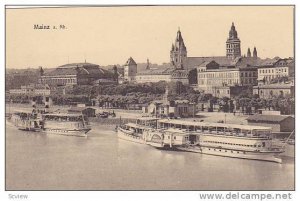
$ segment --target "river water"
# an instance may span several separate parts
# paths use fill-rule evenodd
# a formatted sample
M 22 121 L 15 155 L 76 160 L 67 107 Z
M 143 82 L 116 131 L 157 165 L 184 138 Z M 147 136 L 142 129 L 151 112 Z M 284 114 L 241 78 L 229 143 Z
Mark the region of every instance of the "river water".
M 112 127 L 99 126 L 95 125 L 88 138 L 72 137 L 20 131 L 14 127 L 6 125 L 6 190 L 13 190 L 294 190 L 294 168 L 293 147 L 289 145 L 287 156 L 283 156 L 283 164 L 269 162 L 255 161 L 206 155 L 195 153 L 167 151 L 158 150 L 146 145 L 136 144 L 118 139 Z

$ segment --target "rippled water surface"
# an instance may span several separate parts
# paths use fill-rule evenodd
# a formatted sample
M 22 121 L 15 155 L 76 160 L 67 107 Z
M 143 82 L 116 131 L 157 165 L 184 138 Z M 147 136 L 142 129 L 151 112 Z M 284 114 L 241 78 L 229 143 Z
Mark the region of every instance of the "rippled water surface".
M 6 130 L 6 190 L 13 190 L 138 190 L 294 190 L 294 168 L 293 147 L 289 146 L 287 152 L 287 156 L 283 156 L 283 164 L 269 162 L 255 161 L 197 154 L 198 153 L 166 151 L 161 151 L 145 145 L 136 144 L 118 139 L 113 127 L 95 126 L 88 138 L 72 137 L 20 131 L 13 127 L 7 125 Z

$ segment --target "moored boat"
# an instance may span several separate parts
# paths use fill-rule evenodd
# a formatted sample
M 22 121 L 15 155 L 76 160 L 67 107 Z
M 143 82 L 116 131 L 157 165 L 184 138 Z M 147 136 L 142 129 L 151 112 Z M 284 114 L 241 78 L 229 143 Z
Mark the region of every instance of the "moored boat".
M 278 155 L 284 151 L 282 148 L 274 145 L 272 139 L 271 128 L 259 126 L 242 125 L 218 123 L 196 122 L 177 120 L 162 119 L 158 121 L 158 128 L 168 129 L 171 128 L 177 128 L 183 133 L 189 133 L 187 140 L 185 145 L 176 147 L 179 150 L 214 155 L 238 158 L 268 161 L 281 163 L 282 161 Z
M 9 121 L 20 130 L 27 131 L 31 131 L 36 132 L 41 131 L 41 121 L 42 121 L 39 115 L 35 113 L 17 112 L 16 112 L 12 114 Z
M 135 123 L 128 123 L 118 126 L 117 131 L 118 138 L 124 140 L 142 144 L 147 144 L 152 146 L 161 147 L 161 136 L 160 132 L 159 135 L 155 135 L 152 131 L 156 131 L 155 130 L 157 123 L 158 118 L 146 117 L 141 117 L 143 118 L 138 118 Z
M 87 137 L 87 133 L 91 130 L 90 126 L 88 124 L 88 120 L 81 114 L 56 113 L 49 113 L 47 114 L 43 114 L 43 123 L 42 127 L 43 131 L 47 133 L 48 134 L 54 134 L 72 136 Z
M 129 123 L 118 127 L 117 130 L 117 134 L 119 139 L 120 139 L 137 143 L 144 144 L 144 139 L 143 141 L 142 135 L 143 129 L 148 128 L 137 124 Z

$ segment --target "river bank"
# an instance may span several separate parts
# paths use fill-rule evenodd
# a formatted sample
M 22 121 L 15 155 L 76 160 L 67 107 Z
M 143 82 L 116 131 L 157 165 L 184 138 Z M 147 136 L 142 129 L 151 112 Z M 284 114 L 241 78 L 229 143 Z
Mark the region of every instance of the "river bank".
M 247 123 L 246 119 L 249 115 L 238 114 L 234 115 L 233 113 L 213 112 L 202 112 L 193 118 L 184 118 L 184 120 L 198 121 L 213 122 L 223 121 L 224 123 L 241 124 L 242 124 L 246 125 Z M 112 124 L 119 123 L 118 121 L 121 116 L 121 119 L 129 119 L 129 121 L 143 116 L 144 115 L 141 110 L 134 110 L 116 109 L 104 108 L 93 106 L 94 107 L 90 107 L 95 109 L 96 114 L 106 112 L 113 112 L 116 114 L 116 118 L 106 118 L 109 119 L 119 119 L 117 120 L 104 120 L 101 118 L 91 118 L 91 121 L 100 122 L 112 122 Z M 6 113 L 13 113 L 17 111 L 31 112 L 33 108 L 30 104 L 6 104 Z M 67 110 L 72 107 L 70 106 L 63 106 L 53 105 L 50 109 L 51 112 L 57 111 L 58 112 L 67 112 Z

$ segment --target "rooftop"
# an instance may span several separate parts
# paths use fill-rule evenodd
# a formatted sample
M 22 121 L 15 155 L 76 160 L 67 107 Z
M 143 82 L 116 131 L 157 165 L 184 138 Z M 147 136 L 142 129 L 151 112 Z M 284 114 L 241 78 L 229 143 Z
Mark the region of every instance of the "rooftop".
M 59 68 L 72 68 L 81 67 L 96 66 L 100 66 L 95 64 L 90 63 L 86 63 L 86 62 L 84 63 L 75 63 L 65 64 L 58 67 Z
M 99 67 L 99 65 L 88 63 L 70 63 L 72 64 L 67 64 L 60 66 L 53 70 L 45 73 L 44 76 L 60 76 L 71 75 L 75 76 L 79 74 L 84 75 L 88 75 L 92 77 L 103 78 L 108 78 L 113 77 L 113 73 L 109 71 Z
M 127 61 L 125 65 L 137 65 L 135 61 L 134 61 L 132 57 L 130 57 Z
M 175 71 L 174 67 L 171 67 L 167 68 L 162 68 L 148 69 L 137 73 L 137 75 L 159 75 L 170 74 L 174 71 Z
M 258 126 L 246 125 L 230 124 L 218 123 L 200 122 L 195 122 L 184 120 L 166 119 L 162 119 L 158 121 L 162 123 L 164 123 L 177 124 L 189 126 L 202 126 L 213 127 L 230 128 L 236 128 L 248 130 L 271 130 L 271 128 L 270 127 Z
M 247 120 L 260 122 L 270 122 L 279 123 L 288 118 L 293 118 L 292 116 L 286 115 L 264 115 L 256 114 L 252 116 L 249 116 L 247 119 Z
M 211 63 L 209 62 L 214 61 L 217 63 L 221 66 L 234 66 L 235 64 L 234 60 L 225 56 L 217 56 L 213 57 L 187 57 L 186 64 L 188 69 L 195 68 L 201 64 L 202 64 L 205 62 Z

